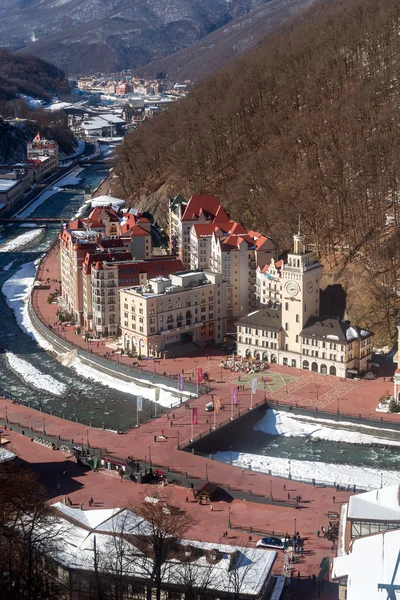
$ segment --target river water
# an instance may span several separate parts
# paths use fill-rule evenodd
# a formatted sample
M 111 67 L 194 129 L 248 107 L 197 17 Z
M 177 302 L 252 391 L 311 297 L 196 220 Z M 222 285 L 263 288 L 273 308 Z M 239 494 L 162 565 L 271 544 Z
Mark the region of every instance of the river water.
M 133 395 L 116 390 L 78 375 L 76 371 L 60 364 L 51 353 L 45 351 L 27 334 L 18 326 L 13 312 L 7 304 L 5 297 L 1 292 L 0 299 L 1 323 L 0 388 L 10 391 L 13 398 L 25 402 L 31 402 L 33 406 L 46 405 L 46 410 L 52 409 L 66 414 L 67 418 L 91 421 L 95 425 L 114 429 L 136 424 L 136 399 Z M 0 243 L 0 287 L 26 263 L 37 260 L 50 246 L 57 236 L 59 229 L 58 225 L 50 225 L 44 230 L 44 234 L 31 242 L 21 247 L 2 252 L 2 246 L 23 234 L 28 234 L 29 229 L 18 226 L 7 226 Z M 85 187 L 89 184 L 93 190 L 106 176 L 108 172 L 105 165 L 90 165 L 79 173 L 80 182 L 57 192 L 36 209 L 32 216 L 43 217 L 64 217 L 67 221 L 82 206 Z M 153 403 L 144 400 L 143 405 L 142 420 L 149 418 Z

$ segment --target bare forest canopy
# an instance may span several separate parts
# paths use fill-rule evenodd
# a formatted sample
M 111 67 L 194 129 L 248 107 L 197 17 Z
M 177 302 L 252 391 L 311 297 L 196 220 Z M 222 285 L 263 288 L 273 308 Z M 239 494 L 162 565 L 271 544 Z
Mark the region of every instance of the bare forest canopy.
M 399 95 L 400 59 L 399 47 L 400 3 L 396 0 L 340 0 L 320 3 L 282 28 L 231 66 L 202 83 L 187 97 L 127 137 L 119 152 L 116 170 L 121 192 L 134 204 L 140 200 L 143 208 L 156 197 L 166 215 L 168 197 L 176 194 L 211 193 L 216 195 L 231 216 L 245 225 L 273 235 L 282 250 L 291 246 L 291 235 L 297 228 L 299 213 L 309 242 L 334 275 L 327 283 L 342 282 L 348 294 L 347 315 L 379 333 L 378 342 L 388 342 L 394 335 L 397 312 L 397 278 L 399 273 L 400 179 Z
M 20 55 L 13 54 L 4 48 L 0 48 L 0 100 L 11 100 L 22 94 L 45 100 L 50 100 L 54 94 L 61 95 L 69 93 L 69 85 L 65 77 L 64 72 L 50 63 L 28 54 Z

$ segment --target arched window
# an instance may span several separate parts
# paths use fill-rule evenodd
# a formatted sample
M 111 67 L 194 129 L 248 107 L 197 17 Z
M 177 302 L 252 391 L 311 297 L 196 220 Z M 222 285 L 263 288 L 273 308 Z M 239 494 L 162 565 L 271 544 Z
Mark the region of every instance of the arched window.
M 309 363 L 306 359 L 304 362 L 303 360 L 303 369 L 305 370 L 309 370 Z
M 329 374 L 335 376 L 336 376 L 337 373 L 336 368 L 335 366 L 331 366 L 329 370 Z
M 314 372 L 318 372 L 318 364 L 315 362 L 313 362 L 311 366 L 311 370 Z
M 268 359 L 268 357 L 267 352 L 263 352 L 262 359 L 263 361 L 267 361 Z
M 276 364 L 277 361 L 276 356 L 275 354 L 271 354 L 271 362 L 272 364 Z
M 320 373 L 323 374 L 327 374 L 327 366 L 324 364 L 323 363 L 320 367 Z
M 251 351 L 252 350 L 248 349 L 246 351 L 246 356 L 247 358 L 251 357 Z

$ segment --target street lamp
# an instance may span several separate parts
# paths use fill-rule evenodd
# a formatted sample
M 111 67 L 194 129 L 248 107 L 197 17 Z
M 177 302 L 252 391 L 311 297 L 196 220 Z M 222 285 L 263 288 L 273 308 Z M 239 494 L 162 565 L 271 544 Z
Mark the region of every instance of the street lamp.
M 149 468 L 153 467 L 152 466 L 151 455 L 151 448 L 149 445 Z
M 288 389 L 287 384 L 288 386 L 288 381 L 285 377 L 285 390 L 287 395 L 288 393 Z
M 178 436 L 178 451 L 180 448 L 180 435 L 179 428 L 177 432 Z
M 46 435 L 45 426 L 45 418 L 43 418 L 43 435 Z
M 8 424 L 8 408 L 9 407 L 5 406 L 5 413 L 6 421 Z
M 296 524 L 297 526 L 297 522 L 295 517 L 294 522 L 294 537 L 296 537 L 297 529 Z
M 319 395 L 318 391 L 320 387 L 319 385 L 315 385 L 316 389 L 316 399 L 318 403 Z
M 228 506 L 228 529 L 232 528 L 231 527 L 231 508 L 232 507 Z
M 208 483 L 208 465 L 206 461 L 205 466 L 206 480 Z
M 272 501 L 272 478 L 270 481 L 270 497 Z
M 264 401 L 266 401 L 266 386 L 267 386 L 266 382 L 264 382 Z
M 87 447 L 90 448 L 89 439 L 89 431 L 87 428 L 86 433 L 87 443 Z

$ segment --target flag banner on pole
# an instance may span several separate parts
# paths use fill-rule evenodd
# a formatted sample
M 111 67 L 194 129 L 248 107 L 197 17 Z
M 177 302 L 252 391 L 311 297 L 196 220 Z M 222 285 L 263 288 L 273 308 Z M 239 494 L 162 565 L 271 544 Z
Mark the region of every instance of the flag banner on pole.
M 155 389 L 155 402 L 157 402 L 158 404 L 160 397 L 160 389 L 161 388 L 157 387 Z
M 258 378 L 253 378 L 252 381 L 252 392 L 254 395 L 257 391 Z
M 198 423 L 198 409 L 197 407 L 193 407 L 192 410 L 192 425 L 197 425 Z
M 181 393 L 184 389 L 184 378 L 180 376 L 178 376 L 178 389 Z
M 137 409 L 138 411 L 142 411 L 143 410 L 142 405 L 143 407 L 143 400 L 142 396 L 137 396 Z
M 232 403 L 233 405 L 237 405 L 238 403 L 238 389 L 239 388 L 236 387 L 232 388 Z
M 214 399 L 214 409 L 216 413 L 219 413 L 220 411 L 221 405 L 221 401 L 219 397 L 217 395 Z
M 197 370 L 197 379 L 198 383 L 201 383 L 203 380 L 203 371 L 201 367 L 200 366 Z

